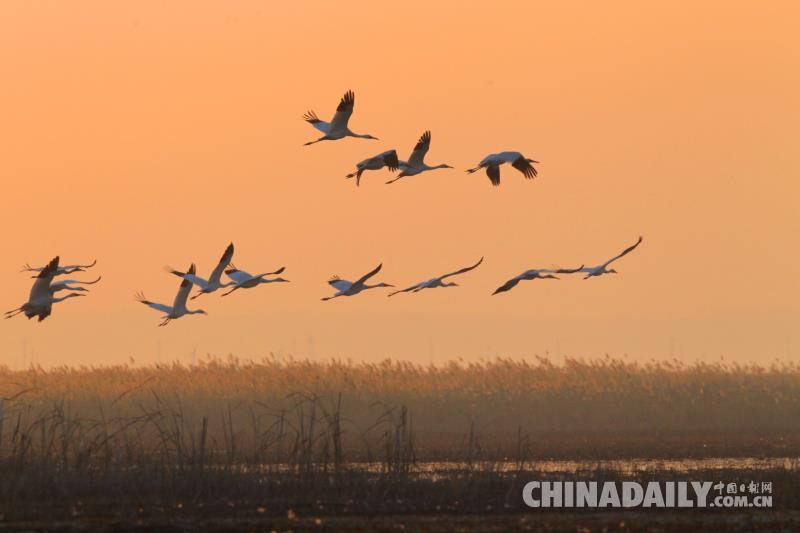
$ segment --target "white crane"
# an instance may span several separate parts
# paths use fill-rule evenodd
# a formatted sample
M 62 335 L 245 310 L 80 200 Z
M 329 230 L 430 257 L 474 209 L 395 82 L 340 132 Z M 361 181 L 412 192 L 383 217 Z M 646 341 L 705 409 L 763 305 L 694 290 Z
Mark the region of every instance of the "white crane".
M 142 292 L 136 294 L 136 300 L 154 309 L 164 313 L 163 320 L 159 325 L 159 327 L 167 325 L 171 320 L 180 318 L 185 315 L 198 314 L 207 315 L 206 311 L 200 309 L 196 310 L 189 310 L 186 306 L 189 294 L 193 283 L 186 279 L 183 279 L 176 295 L 172 307 L 165 304 L 157 303 L 147 300 Z M 187 271 L 187 274 L 195 274 L 196 270 L 194 262 Z
M 491 295 L 495 295 L 499 293 L 508 291 L 515 287 L 519 282 L 524 280 L 545 279 L 561 279 L 552 274 L 570 274 L 578 272 L 584 267 L 582 266 L 576 269 L 534 269 L 528 270 L 517 276 L 509 280 L 504 284 L 496 289 Z
M 482 256 L 476 264 L 446 274 L 411 286 L 405 289 L 392 292 L 388 296 L 390 297 L 396 294 L 406 292 L 418 292 L 425 289 L 443 287 L 451 287 L 458 286 L 458 284 L 454 282 L 445 282 L 444 280 L 447 278 L 468 272 L 478 267 L 482 262 L 484 258 Z
M 234 285 L 236 282 L 224 283 L 221 281 L 221 277 L 226 268 L 230 265 L 234 252 L 234 244 L 230 243 L 225 250 L 218 263 L 211 273 L 207 280 L 194 274 L 186 273 L 175 270 L 168 267 L 167 270 L 171 273 L 186 280 L 199 287 L 200 291 L 190 298 L 194 300 L 203 294 L 210 293 L 222 288 Z
M 41 268 L 30 291 L 28 301 L 20 307 L 5 313 L 5 318 L 8 319 L 23 312 L 28 319 L 38 315 L 38 321 L 41 322 L 51 314 L 52 304 L 60 302 L 70 298 L 82 296 L 82 294 L 74 293 L 69 293 L 62 297 L 55 297 L 54 292 L 60 289 L 52 290 L 51 283 L 59 268 L 59 257 L 55 257 L 47 266 Z
M 401 171 L 396 177 L 386 182 L 388 185 L 404 177 L 416 175 L 428 171 L 443 168 L 454 168 L 446 164 L 441 164 L 433 166 L 429 166 L 424 162 L 424 158 L 430 148 L 431 134 L 429 130 L 422 134 L 409 157 L 408 161 L 400 161 L 399 164 Z
M 75 272 L 79 272 L 92 267 L 96 265 L 97 261 L 95 259 L 92 263 L 84 265 L 71 265 L 59 266 L 57 271 L 55 275 L 58 276 L 58 275 L 71 274 Z M 40 273 L 45 267 L 32 267 L 26 263 L 22 268 L 21 272 L 31 272 Z M 31 277 L 37 277 L 35 275 Z
M 360 177 L 365 170 L 378 170 L 385 167 L 392 171 L 396 171 L 398 168 L 398 158 L 396 150 L 388 150 L 357 163 L 356 167 L 357 171 L 346 175 L 346 178 L 356 178 L 357 187 L 360 185 Z
M 626 255 L 636 249 L 643 240 L 642 236 L 640 236 L 636 243 L 625 249 L 621 253 L 602 264 L 594 267 L 585 267 L 579 271 L 588 274 L 583 278 L 586 279 L 606 274 L 617 274 L 616 270 L 607 268 L 610 264 Z
M 309 145 L 326 140 L 337 140 L 346 137 L 353 137 L 378 140 L 377 138 L 367 134 L 358 134 L 351 131 L 348 126 L 348 122 L 353 112 L 355 98 L 353 91 L 348 90 L 341 99 L 334 116 L 330 122 L 326 122 L 319 119 L 313 110 L 308 111 L 302 118 L 325 135 L 316 140 L 305 143 L 305 145 Z
M 266 276 L 278 275 L 284 271 L 286 267 L 281 267 L 277 271 L 253 275 L 245 271 L 240 270 L 233 265 L 230 266 L 233 267 L 225 271 L 226 275 L 233 280 L 234 287 L 221 295 L 225 296 L 241 288 L 253 288 L 260 284 L 265 284 L 277 282 L 289 282 L 289 280 L 280 277 L 267 279 Z
M 394 287 L 393 285 L 382 283 L 371 285 L 366 284 L 366 281 L 379 272 L 383 266 L 380 263 L 377 267 L 354 282 L 341 279 L 337 276 L 333 276 L 328 282 L 331 286 L 335 288 L 338 292 L 332 296 L 321 298 L 325 301 L 342 296 L 352 296 L 368 289 L 383 287 Z
M 528 180 L 536 177 L 538 173 L 532 164 L 540 162 L 527 158 L 519 152 L 507 151 L 494 154 L 490 154 L 481 161 L 478 166 L 467 170 L 466 173 L 473 173 L 484 167 L 493 186 L 500 186 L 500 164 L 509 163 L 523 174 Z

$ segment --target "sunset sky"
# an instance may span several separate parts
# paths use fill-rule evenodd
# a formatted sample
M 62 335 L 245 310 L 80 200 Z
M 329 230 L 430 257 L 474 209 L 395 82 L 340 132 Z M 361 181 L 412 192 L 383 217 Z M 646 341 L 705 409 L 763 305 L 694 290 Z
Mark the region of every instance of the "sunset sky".
M 59 254 L 63 263 L 99 261 L 82 279 L 104 276 L 88 297 L 60 303 L 43 324 L 18 318 L 0 322 L 0 364 L 86 364 L 163 361 L 211 354 L 258 358 L 270 354 L 377 361 L 386 357 L 440 363 L 456 357 L 615 356 L 768 362 L 800 359 L 800 40 L 796 37 L 800 10 L 795 2 L 617 2 L 611 3 L 479 2 L 209 2 L 5 1 L 0 6 L 0 237 L 0 301 L 7 311 L 25 302 L 32 281 L 18 270 L 26 261 L 40 265 Z M 179 282 L 163 266 L 185 268 L 194 260 L 205 277 L 230 241 L 236 243 L 235 265 L 255 273 L 285 267 L 290 283 L 203 297 L 192 303 L 208 312 L 158 328 L 159 314 L 133 300 L 140 289 L 153 301 L 171 303 Z M 359 160 L 394 147 L 404 159 L 425 129 L 433 131 L 427 163 L 455 166 L 384 186 L 388 171 L 367 172 L 359 188 L 343 178 Z M 383 271 L 374 279 L 403 287 L 473 263 L 483 255 L 484 265 L 457 280 L 463 286 L 388 297 L 384 288 L 327 302 L 329 275 L 355 279 L 383 261 Z M 602 263 L 641 236 L 644 244 L 617 264 L 618 276 L 524 282 L 511 292 L 490 297 L 494 288 L 528 268 Z M 301 146 L 320 135 L 300 118 L 310 108 L 327 121 L 348 88 L 357 94 L 351 129 L 380 137 L 380 141 L 352 139 Z M 484 173 L 464 173 L 488 153 L 515 149 L 541 162 L 537 180 L 503 167 L 501 188 L 492 187 Z

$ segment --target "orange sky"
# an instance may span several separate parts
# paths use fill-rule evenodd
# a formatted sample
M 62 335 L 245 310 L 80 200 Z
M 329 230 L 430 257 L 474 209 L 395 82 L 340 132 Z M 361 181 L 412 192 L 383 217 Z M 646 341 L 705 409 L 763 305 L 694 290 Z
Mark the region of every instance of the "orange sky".
M 541 354 L 614 355 L 767 361 L 800 356 L 800 243 L 799 239 L 800 42 L 796 36 L 796 2 L 553 3 L 406 2 L 389 8 L 377 2 L 107 2 L 7 1 L 0 4 L 0 170 L 2 177 L 0 302 L 9 310 L 25 301 L 31 281 L 17 271 L 24 262 L 44 263 L 58 253 L 66 264 L 96 259 L 103 278 L 89 297 L 65 302 L 42 325 L 20 318 L 0 323 L 0 362 L 53 364 L 164 360 L 208 353 L 256 358 L 269 353 L 376 360 L 388 356 L 420 361 Z M 178 283 L 162 266 L 186 267 L 193 260 L 206 275 L 230 240 L 236 242 L 236 266 L 258 272 L 284 266 L 291 283 L 196 300 L 209 316 L 191 316 L 157 329 L 158 314 L 133 301 L 136 290 L 170 304 Z M 323 303 L 331 273 L 353 279 L 384 262 L 379 280 L 405 286 L 472 263 L 484 255 L 484 265 L 459 280 L 464 286 L 386 298 L 379 290 Z M 356 161 L 395 147 L 403 159 L 426 128 L 434 134 L 428 161 L 456 166 L 385 186 L 386 172 L 366 173 L 359 190 L 343 178 Z M 488 296 L 495 287 L 526 268 L 600 263 L 634 241 L 640 233 L 646 238 L 640 249 L 619 263 L 620 276 L 525 283 L 505 295 Z M 380 137 L 380 141 L 352 139 L 302 147 L 318 133 L 299 118 L 311 107 L 327 120 L 345 89 L 357 92 L 352 129 Z M 502 187 L 493 189 L 484 175 L 463 173 L 489 152 L 516 149 L 542 162 L 533 183 L 504 167 Z

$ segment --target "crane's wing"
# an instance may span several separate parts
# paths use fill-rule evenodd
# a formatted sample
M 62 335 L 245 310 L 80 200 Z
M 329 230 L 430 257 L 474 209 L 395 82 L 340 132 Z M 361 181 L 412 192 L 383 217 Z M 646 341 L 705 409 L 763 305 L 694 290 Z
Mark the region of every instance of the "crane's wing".
M 234 246 L 231 242 L 227 247 L 222 255 L 218 264 L 214 269 L 211 274 L 209 278 L 209 282 L 214 283 L 214 282 L 219 283 L 221 276 L 224 271 L 228 266 L 232 260 L 234 252 Z
M 60 258 L 57 256 L 50 261 L 47 266 L 43 267 L 36 277 L 29 296 L 29 301 L 32 302 L 44 297 L 49 297 L 50 293 L 49 288 L 52 281 L 58 271 L 58 267 Z
M 383 161 L 383 164 L 391 171 L 395 171 L 399 168 L 399 163 L 397 154 L 396 150 L 390 150 L 385 152 L 380 155 Z
M 381 263 L 374 269 L 357 280 L 353 285 L 361 285 L 365 283 L 368 279 L 375 275 L 380 271 L 382 267 L 382 263 Z
M 349 119 L 353 112 L 355 99 L 353 91 L 349 89 L 341 99 L 339 104 L 337 107 L 336 112 L 330 124 L 330 129 L 333 130 L 342 129 L 347 127 Z
M 622 251 L 620 254 L 612 258 L 606 262 L 603 266 L 605 267 L 636 249 L 643 239 L 640 235 L 636 243 Z
M 500 186 L 500 168 L 498 164 L 488 164 L 486 167 L 486 173 L 490 180 L 493 186 Z
M 525 157 L 521 155 L 512 162 L 512 166 L 516 169 L 523 173 L 527 179 L 531 179 L 537 176 L 538 172 L 531 163 L 537 163 L 537 161 L 525 158 Z
M 185 308 L 193 283 L 187 279 L 184 278 L 175 297 L 173 308 L 176 309 Z M 191 275 L 195 274 L 196 270 L 196 266 L 193 262 L 186 274 Z
M 424 158 L 430 147 L 431 135 L 430 131 L 425 131 L 420 137 L 411 154 L 408 161 L 410 165 L 415 167 L 423 164 Z
M 327 134 L 330 131 L 331 127 L 330 123 L 320 120 L 316 114 L 313 110 L 310 110 L 303 115 L 303 119 L 320 131 Z
M 492 294 L 494 295 L 499 293 L 508 291 L 515 287 L 520 281 L 522 277 L 518 276 L 509 280 L 504 284 L 496 289 Z
M 164 304 L 154 302 L 147 300 L 143 293 L 136 293 L 136 300 L 156 310 L 169 314 L 172 310 L 172 308 Z
M 338 278 L 335 276 L 328 280 L 328 284 L 336 289 L 341 292 L 348 290 L 353 284 L 352 282 Z
M 49 316 L 51 315 L 52 311 L 52 305 L 47 305 L 40 307 L 38 311 L 38 322 L 40 322 L 44 320 Z
M 439 278 L 443 280 L 448 277 L 457 275 L 465 273 L 474 269 L 478 267 L 482 262 L 484 258 L 482 256 L 479 261 L 475 264 L 444 275 Z
M 173 270 L 168 269 L 171 273 L 188 281 L 192 284 L 196 285 L 203 289 L 207 288 L 208 284 L 207 280 L 194 274 L 187 273 L 183 273 L 179 271 Z

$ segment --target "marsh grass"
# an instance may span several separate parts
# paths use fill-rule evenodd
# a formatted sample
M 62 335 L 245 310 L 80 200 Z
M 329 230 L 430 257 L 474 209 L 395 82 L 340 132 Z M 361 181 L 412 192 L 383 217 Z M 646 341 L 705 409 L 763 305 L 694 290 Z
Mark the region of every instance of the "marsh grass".
M 63 516 L 112 509 L 114 514 L 179 513 L 185 505 L 202 514 L 204 507 L 224 506 L 232 513 L 360 513 L 448 512 L 508 512 L 519 511 L 521 483 L 529 476 L 575 476 L 575 472 L 537 472 L 537 462 L 559 456 L 584 462 L 583 474 L 599 479 L 652 479 L 655 471 L 623 472 L 590 465 L 607 458 L 730 457 L 796 456 L 799 442 L 800 374 L 796 365 L 681 364 L 676 362 L 639 364 L 610 359 L 599 361 L 568 360 L 561 366 L 540 358 L 530 362 L 501 359 L 471 364 L 457 362 L 438 367 L 388 361 L 379 364 L 268 360 L 254 362 L 209 359 L 197 365 L 32 368 L 22 371 L 0 368 L 0 514 L 48 513 Z M 764 470 L 728 471 L 714 476 L 769 480 L 793 488 L 800 479 L 796 466 Z M 457 462 L 459 467 L 433 476 L 422 463 L 440 460 Z M 777 501 L 798 509 L 797 489 L 785 490 Z M 664 471 L 660 480 L 686 474 Z
M 156 450 L 169 460 L 235 463 L 295 463 L 302 469 L 319 460 L 334 468 L 345 460 L 385 460 L 388 468 L 402 458 L 426 460 L 531 457 L 599 458 L 604 457 L 765 456 L 790 454 L 800 441 L 800 366 L 780 362 L 770 366 L 666 362 L 632 363 L 608 358 L 597 361 L 570 360 L 558 365 L 540 357 L 530 361 L 497 360 L 474 363 L 453 362 L 443 366 L 426 366 L 394 361 L 367 363 L 263 360 L 249 363 L 230 358 L 205 360 L 194 366 L 181 365 L 32 368 L 19 372 L 0 366 L 0 397 L 9 398 L 0 407 L 0 455 L 19 449 L 73 462 L 101 454 L 109 460 L 121 450 Z

